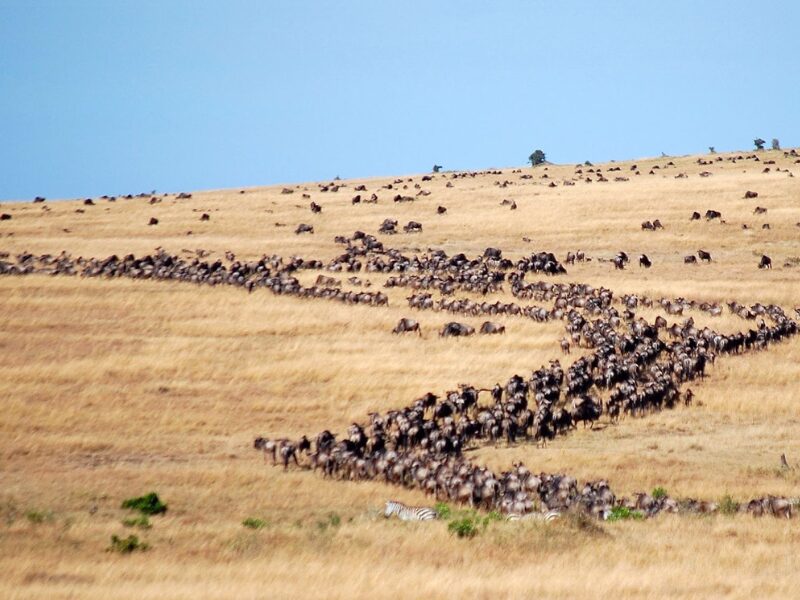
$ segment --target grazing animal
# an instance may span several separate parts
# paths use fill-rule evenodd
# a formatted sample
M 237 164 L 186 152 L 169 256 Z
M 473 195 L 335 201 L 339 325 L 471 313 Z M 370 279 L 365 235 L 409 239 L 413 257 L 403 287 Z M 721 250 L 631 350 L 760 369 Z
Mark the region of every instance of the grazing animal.
M 770 257 L 766 255 L 762 255 L 760 262 L 758 266 L 759 269 L 772 269 L 772 261 Z
M 749 190 L 745 192 L 744 197 L 746 199 L 753 199 L 758 197 L 758 193 L 757 192 L 749 191 Z
M 0 221 L 5 221 L 10 220 L 12 219 L 12 215 L 7 213 L 4 213 L 0 215 Z
M 437 519 L 437 514 L 434 509 L 427 507 L 411 507 L 396 501 L 390 500 L 385 503 L 384 517 L 389 518 L 395 514 L 401 521 L 425 521 Z
M 693 255 L 689 255 L 684 257 L 684 263 L 687 264 L 696 264 L 697 262 L 697 257 Z
M 157 218 L 153 217 L 151 217 L 148 224 L 149 226 L 153 226 L 158 225 L 159 221 Z
M 475 331 L 473 327 L 456 322 L 450 322 L 444 325 L 439 337 L 456 337 L 473 335 Z
M 533 512 L 525 514 L 512 513 L 507 516 L 507 521 L 515 522 L 518 521 L 533 521 L 549 523 L 561 518 L 561 512 L 556 510 L 550 510 L 545 512 Z
M 663 229 L 663 226 L 660 220 L 661 219 L 655 219 L 652 224 L 653 224 L 653 228 L 656 230 L 659 229 Z
M 710 221 L 711 220 L 721 218 L 721 212 L 714 210 L 708 209 L 705 214 L 705 218 Z
M 393 334 L 398 334 L 410 332 L 415 332 L 421 336 L 421 331 L 420 326 L 418 322 L 412 319 L 406 318 L 401 318 L 397 325 L 392 331 Z
M 639 258 L 639 263 L 640 267 L 649 268 L 653 265 L 650 259 L 645 254 L 641 254 Z
M 710 253 L 706 251 L 702 250 L 698 250 L 697 254 L 698 254 L 699 259 L 702 261 L 708 262 L 712 262 L 712 257 Z
M 203 213 L 200 219 L 202 221 L 209 221 L 210 219 L 210 215 L 206 213 Z
M 768 211 L 768 209 L 764 207 L 758 206 L 754 209 L 753 213 L 756 214 L 766 214 Z
M 446 213 L 447 212 L 447 208 L 443 206 L 438 206 L 437 209 L 437 214 L 441 215 Z
M 314 229 L 312 225 L 302 223 L 297 226 L 297 227 L 295 231 L 295 234 L 309 233 L 313 234 L 314 233 Z
M 505 334 L 506 329 L 504 325 L 501 325 L 487 321 L 482 324 L 480 331 L 481 334 Z
M 319 213 L 322 211 L 322 207 L 315 202 L 313 200 L 310 204 L 310 208 L 313 214 L 314 213 Z

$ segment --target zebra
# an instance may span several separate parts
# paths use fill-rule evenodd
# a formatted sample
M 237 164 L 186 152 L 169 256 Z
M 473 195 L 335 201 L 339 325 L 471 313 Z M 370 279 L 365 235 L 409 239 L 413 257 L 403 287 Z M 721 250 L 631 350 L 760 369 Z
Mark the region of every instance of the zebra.
M 437 518 L 437 514 L 434 509 L 427 507 L 410 507 L 396 501 L 390 500 L 386 502 L 384 514 L 386 518 L 396 515 L 401 521 L 422 521 L 433 520 Z
M 546 512 L 535 512 L 522 515 L 515 513 L 509 514 L 507 517 L 507 521 L 537 521 L 547 523 L 549 523 L 560 518 L 562 514 L 556 510 L 550 510 Z

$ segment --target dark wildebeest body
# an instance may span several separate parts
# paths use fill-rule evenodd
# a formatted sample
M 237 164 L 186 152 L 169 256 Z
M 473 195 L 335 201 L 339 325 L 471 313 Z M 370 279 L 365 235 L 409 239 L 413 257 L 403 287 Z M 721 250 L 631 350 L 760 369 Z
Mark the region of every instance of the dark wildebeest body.
M 702 250 L 698 250 L 697 255 L 698 253 L 698 256 L 701 261 L 709 262 L 713 261 L 710 253 L 706 251 Z
M 480 331 L 481 334 L 505 334 L 505 326 L 487 321 L 482 324 Z
M 450 322 L 445 325 L 440 333 L 440 337 L 451 337 L 468 336 L 472 335 L 476 332 L 473 327 L 456 322 Z
M 650 259 L 645 254 L 641 254 L 639 258 L 639 263 L 640 267 L 649 268 L 653 265 Z
M 762 255 L 758 268 L 761 269 L 771 269 L 772 267 L 772 261 L 770 257 L 766 255 Z
M 392 331 L 393 334 L 399 334 L 409 332 L 416 332 L 421 336 L 421 331 L 420 326 L 418 322 L 412 319 L 406 318 L 401 318 L 397 325 Z

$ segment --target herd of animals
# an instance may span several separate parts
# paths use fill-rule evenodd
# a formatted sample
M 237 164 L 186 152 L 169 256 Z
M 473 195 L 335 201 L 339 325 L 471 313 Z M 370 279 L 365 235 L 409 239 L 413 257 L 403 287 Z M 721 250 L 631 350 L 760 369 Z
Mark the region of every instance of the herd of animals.
M 650 517 L 662 512 L 716 512 L 715 502 L 642 494 L 618 498 L 604 480 L 579 483 L 566 474 L 534 473 L 520 463 L 499 474 L 468 460 L 464 451 L 488 444 L 546 443 L 581 426 L 590 428 L 603 417 L 612 423 L 624 418 L 642 418 L 654 412 L 692 404 L 691 381 L 705 377 L 707 367 L 720 357 L 764 350 L 797 334 L 798 324 L 778 306 L 769 304 L 712 303 L 676 298 L 651 298 L 641 295 L 617 295 L 612 290 L 583 283 L 561 283 L 548 277 L 567 273 L 566 266 L 591 259 L 582 252 L 568 252 L 563 263 L 551 252 L 535 252 L 512 261 L 494 247 L 475 257 L 435 250 L 410 256 L 359 230 L 352 235 L 335 237 L 344 250 L 330 262 L 274 255 L 246 262 L 227 252 L 225 260 L 205 260 L 201 251 L 173 255 L 160 248 L 146 256 L 73 257 L 65 251 L 57 255 L 0 254 L 0 275 L 50 275 L 168 280 L 195 284 L 236 286 L 252 293 L 264 288 L 276 294 L 382 307 L 390 302 L 386 292 L 364 290 L 372 285 L 361 277 L 367 273 L 385 273 L 384 288 L 409 288 L 408 308 L 474 317 L 500 315 L 542 322 L 561 321 L 566 332 L 558 342 L 565 358 L 576 347 L 584 352 L 565 368 L 557 358 L 526 376 L 516 375 L 488 390 L 465 384 L 439 395 L 429 393 L 399 409 L 369 414 L 365 422 L 353 423 L 342 436 L 328 430 L 298 439 L 257 437 L 253 445 L 275 464 L 311 469 L 325 477 L 351 481 L 378 480 L 393 485 L 418 489 L 435 499 L 503 513 L 513 520 L 536 518 L 549 522 L 567 509 L 606 519 L 615 507 L 638 509 Z M 722 314 L 725 308 L 748 324 L 744 330 L 729 334 L 696 325 L 692 316 L 671 324 L 661 314 L 651 322 L 636 313 L 640 307 L 661 309 L 668 317 L 682 317 L 685 311 L 699 310 L 713 317 Z M 742 505 L 741 509 L 754 515 L 793 516 L 796 501 L 767 495 Z M 435 518 L 433 510 L 389 501 L 384 514 L 410 521 Z M 441 338 L 475 335 L 475 327 L 450 320 L 438 331 Z M 451 297 L 458 292 L 488 296 L 508 286 L 516 303 Z M 349 291 L 335 276 L 319 274 L 313 285 L 302 285 L 299 276 L 303 269 L 348 275 Z M 391 332 L 423 334 L 419 322 L 404 316 Z M 608 181 L 599 168 L 575 169 L 584 181 Z M 506 326 L 486 320 L 479 330 L 481 334 L 504 334 Z M 703 249 L 684 258 L 684 263 L 712 262 L 711 254 Z M 386 218 L 377 231 L 385 235 L 397 233 L 398 221 Z M 631 260 L 624 251 L 609 259 L 621 271 Z M 642 223 L 642 230 L 655 231 L 665 228 L 659 219 Z M 412 220 L 402 228 L 407 234 L 422 231 L 422 224 Z M 407 189 L 407 181 L 399 179 L 382 188 L 393 190 Z M 771 269 L 773 260 L 764 254 L 757 267 Z M 376 193 L 367 199 L 357 194 L 352 203 L 377 202 Z M 720 211 L 707 210 L 706 220 L 723 220 Z M 650 268 L 653 262 L 644 254 L 639 256 L 639 267 Z M 394 202 L 413 202 L 415 197 L 396 193 Z M 313 226 L 300 223 L 295 233 L 313 233 Z M 341 185 L 320 186 L 321 192 L 337 192 Z M 311 213 L 320 214 L 324 207 L 311 201 Z M 430 194 L 416 183 L 417 197 Z M 727 160 L 760 160 L 756 155 Z M 765 214 L 768 209 L 758 206 L 753 214 Z M 758 193 L 747 191 L 745 198 L 756 198 Z M 477 175 L 451 174 L 451 179 Z M 525 279 L 542 275 L 549 279 Z M 365 184 L 355 190 L 367 192 Z

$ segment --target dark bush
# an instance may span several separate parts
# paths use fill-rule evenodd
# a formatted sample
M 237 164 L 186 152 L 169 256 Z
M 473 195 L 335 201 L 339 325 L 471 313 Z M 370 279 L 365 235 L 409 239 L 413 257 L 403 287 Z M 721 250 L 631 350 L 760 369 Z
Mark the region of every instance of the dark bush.
M 144 496 L 133 498 L 129 498 L 122 503 L 122 508 L 137 510 L 143 514 L 148 515 L 154 515 L 164 513 L 167 511 L 167 505 L 163 503 L 155 492 L 152 492 Z

